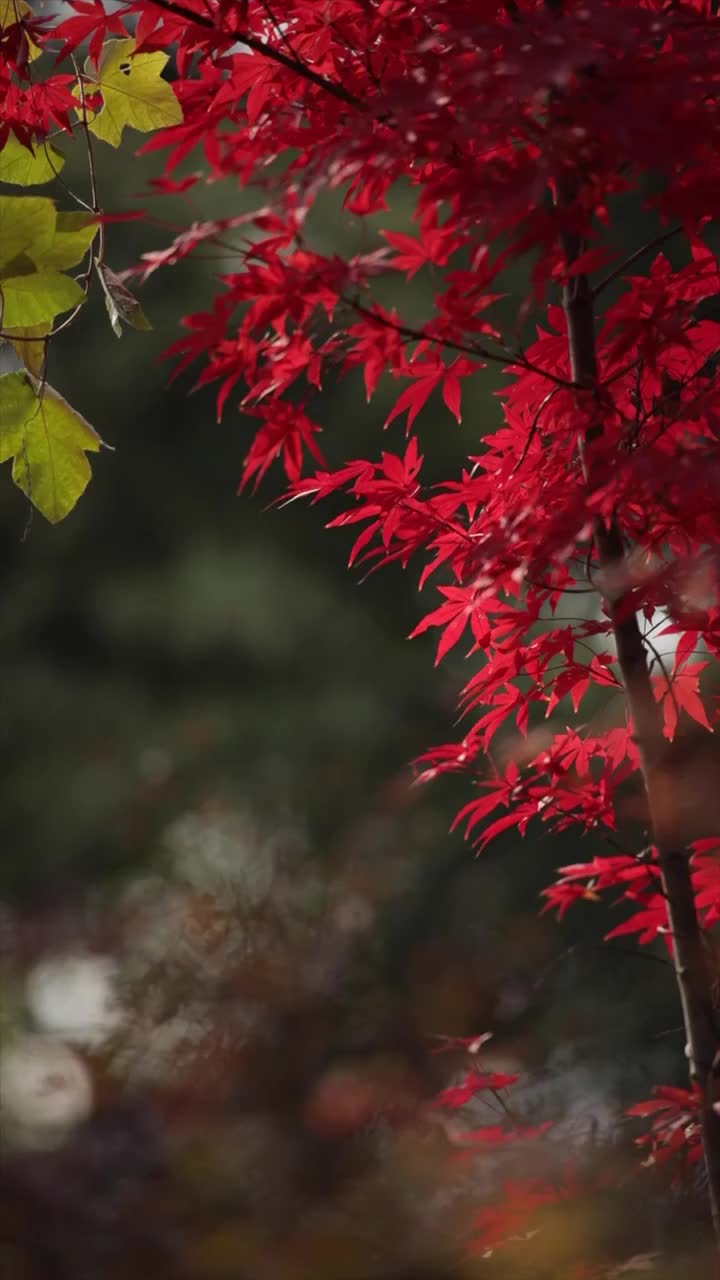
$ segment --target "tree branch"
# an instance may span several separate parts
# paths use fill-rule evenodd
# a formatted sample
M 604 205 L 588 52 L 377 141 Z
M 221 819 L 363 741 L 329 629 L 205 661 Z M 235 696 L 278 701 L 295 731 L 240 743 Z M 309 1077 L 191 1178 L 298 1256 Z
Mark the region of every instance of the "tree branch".
M 481 344 L 464 343 L 448 338 L 431 335 L 422 330 L 397 322 L 365 306 L 357 300 L 344 295 L 343 300 L 358 313 L 386 328 L 391 329 L 409 341 L 415 341 L 436 344 L 483 361 L 501 364 L 506 367 L 516 366 L 546 379 L 554 384 L 556 390 L 560 388 L 575 390 L 582 389 L 580 384 L 550 372 L 531 362 L 522 353 L 504 352 L 493 352 Z
M 620 276 L 646 253 L 650 252 L 678 234 L 682 229 L 681 225 L 676 225 L 648 241 L 627 257 L 592 289 L 593 300 L 611 283 Z
M 345 104 L 363 112 L 367 109 L 365 103 L 339 83 L 315 71 L 305 63 L 278 48 L 272 46 L 248 32 L 234 31 L 225 33 L 235 41 L 243 43 L 260 55 L 311 82 Z M 222 29 L 218 28 L 212 17 L 197 13 L 172 0 L 150 0 L 154 6 L 207 30 L 218 30 L 222 35 Z
M 593 530 L 599 564 L 608 583 L 608 604 L 625 691 L 626 705 L 635 727 L 653 837 L 656 846 L 672 936 L 674 968 L 683 1015 L 690 1076 L 702 1093 L 702 1134 L 710 1204 L 716 1240 L 720 1249 L 720 1118 L 713 1108 L 714 1066 L 718 1043 L 711 984 L 693 890 L 688 849 L 678 845 L 666 799 L 668 756 L 659 708 L 654 697 L 643 638 L 635 614 L 622 609 L 622 598 L 613 585 L 626 554 L 618 523 L 608 525 L 598 516 Z M 573 278 L 563 290 L 572 378 L 586 389 L 582 394 L 595 396 L 598 385 L 592 291 L 586 276 Z M 586 432 L 580 455 L 588 490 L 593 488 L 592 445 L 602 434 L 603 424 L 599 416 Z M 576 235 L 567 231 L 561 238 L 568 267 L 579 257 L 583 246 Z M 571 204 L 577 194 L 574 179 L 558 183 L 558 198 L 563 204 Z

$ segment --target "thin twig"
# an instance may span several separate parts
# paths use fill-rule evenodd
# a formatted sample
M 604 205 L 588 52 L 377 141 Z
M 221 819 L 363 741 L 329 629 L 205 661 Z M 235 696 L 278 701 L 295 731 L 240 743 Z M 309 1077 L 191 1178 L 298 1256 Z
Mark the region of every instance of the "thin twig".
M 249 32 L 234 31 L 226 33 L 229 39 L 243 43 L 255 52 L 306 79 L 337 99 L 359 111 L 367 112 L 367 105 L 341 84 L 315 71 L 305 63 L 277 48 L 273 47 Z M 219 30 L 214 20 L 188 9 L 172 0 L 151 0 L 155 6 L 202 28 L 213 31 Z
M 552 373 L 534 364 L 525 357 L 515 353 L 496 353 L 481 345 L 463 343 L 446 337 L 435 336 L 407 325 L 395 322 L 389 318 L 366 307 L 357 300 L 344 296 L 343 300 L 360 314 L 412 341 L 424 342 L 443 346 L 483 361 L 501 364 L 506 367 L 515 366 L 545 378 L 555 384 L 556 389 L 581 390 L 585 389 L 581 384 Z
M 607 286 L 620 276 L 632 265 L 643 256 L 675 236 L 683 230 L 682 226 L 677 225 L 658 235 L 643 245 L 630 255 L 591 290 L 591 297 L 595 300 Z
M 643 637 L 644 643 L 651 652 L 661 671 L 664 679 L 677 717 L 680 718 L 680 708 L 677 699 L 672 681 L 667 671 L 663 657 L 653 643 L 649 638 L 649 634 L 646 630 Z
M 515 475 L 522 465 L 526 458 L 538 427 L 540 416 L 543 410 L 557 392 L 558 387 L 556 386 L 544 397 L 535 413 L 522 450 L 520 456 L 511 473 L 511 477 Z
M 88 124 L 86 98 L 84 82 L 74 55 L 70 55 L 77 82 L 80 101 L 80 123 L 85 139 L 88 164 L 88 175 L 90 187 L 90 195 L 92 212 L 98 216 L 101 212 L 98 195 L 97 178 L 92 138 Z M 103 261 L 104 251 L 104 226 L 100 221 L 98 233 L 99 250 L 96 256 L 91 249 L 91 261 L 88 270 L 88 278 L 92 271 L 93 259 L 99 263 Z

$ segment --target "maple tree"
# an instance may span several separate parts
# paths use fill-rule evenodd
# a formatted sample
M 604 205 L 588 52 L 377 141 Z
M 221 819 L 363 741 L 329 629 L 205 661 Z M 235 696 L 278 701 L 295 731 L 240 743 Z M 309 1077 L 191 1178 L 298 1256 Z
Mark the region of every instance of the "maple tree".
M 718 468 L 720 326 L 711 305 L 720 292 L 711 214 L 720 188 L 720 24 L 713 0 L 423 0 L 289 0 L 279 8 L 261 0 L 137 0 L 106 7 L 101 0 L 71 0 L 63 12 L 0 0 L 0 181 L 25 189 L 57 178 L 70 144 L 87 155 L 88 189 L 79 209 L 60 211 L 48 196 L 0 195 L 1 336 L 15 349 L 19 368 L 0 377 L 0 459 L 13 459 L 13 479 L 51 521 L 67 515 L 87 484 L 100 436 L 46 381 L 53 336 L 76 319 L 96 277 L 116 331 L 148 324 L 130 286 L 233 234 L 237 267 L 220 275 L 212 308 L 183 318 L 184 335 L 169 348 L 177 372 L 202 361 L 196 385 L 216 384 L 218 416 L 235 405 L 254 426 L 239 487 L 255 489 L 277 462 L 285 475 L 284 499 L 334 503 L 329 526 L 353 531 L 349 563 L 367 573 L 396 561 L 419 566 L 419 586 L 436 593 L 413 635 L 438 630 L 437 661 L 464 644 L 472 673 L 459 697 L 465 732 L 417 761 L 418 781 L 467 771 L 475 792 L 456 819 L 481 850 L 505 829 L 525 833 L 532 822 L 601 836 L 608 852 L 560 869 L 544 905 L 562 915 L 576 902 L 619 892 L 629 913 L 608 935 L 635 934 L 642 945 L 662 940 L 673 960 L 687 1041 L 689 1089 L 662 1087 L 633 1113 L 653 1120 L 645 1139 L 657 1161 L 680 1152 L 705 1163 L 712 1218 L 720 1239 L 720 1130 L 712 930 L 720 915 L 720 830 L 713 804 L 714 665 L 720 651 Z M 96 185 L 94 148 L 118 144 L 127 128 L 151 133 L 143 148 L 165 156 L 156 191 L 182 192 L 210 175 L 257 187 L 253 211 L 191 225 L 121 278 L 105 263 L 105 226 L 113 217 Z M 339 429 L 315 420 L 312 403 L 323 382 L 360 370 L 369 401 L 384 376 L 398 384 L 385 450 L 328 462 L 320 444 L 324 426 L 337 455 Z M 423 480 L 422 436 L 440 417 L 456 419 L 489 363 L 507 371 L 503 427 L 484 436 L 455 475 L 433 486 Z M 398 182 L 414 195 L 416 233 L 386 230 L 361 253 L 327 256 L 313 247 L 309 216 L 324 191 L 337 190 L 349 221 L 383 213 Z M 640 194 L 654 235 L 624 258 L 613 234 L 624 194 Z M 403 313 L 401 285 L 422 270 L 433 274 L 433 311 L 421 325 Z M 510 321 L 500 322 L 504 271 L 529 261 L 529 288 Z M 473 1072 L 438 1101 L 451 1109 L 512 1079 Z M 642 796 L 636 825 L 625 820 L 628 793 Z M 200 147 L 205 172 L 182 170 Z M 505 1142 L 511 1124 L 475 1139 Z M 408 440 L 391 448 L 401 423 Z M 162 78 L 171 53 L 175 79 Z

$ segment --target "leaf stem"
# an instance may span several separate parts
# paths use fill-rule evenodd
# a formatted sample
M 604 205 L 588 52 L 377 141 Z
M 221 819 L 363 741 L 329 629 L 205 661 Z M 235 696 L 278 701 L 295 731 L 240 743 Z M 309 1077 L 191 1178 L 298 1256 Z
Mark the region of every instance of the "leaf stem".
M 647 253 L 660 246 L 678 234 L 683 228 L 679 225 L 675 225 L 644 244 L 627 257 L 592 289 L 592 296 L 595 300 L 603 290 L 620 276 L 632 265 Z

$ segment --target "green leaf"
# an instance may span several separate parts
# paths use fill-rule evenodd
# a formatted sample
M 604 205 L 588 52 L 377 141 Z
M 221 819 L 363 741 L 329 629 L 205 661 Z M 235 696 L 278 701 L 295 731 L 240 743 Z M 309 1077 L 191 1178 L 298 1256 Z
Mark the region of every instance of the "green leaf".
M 22 371 L 0 376 L 0 464 L 15 455 L 16 451 L 22 444 L 22 435 L 25 424 L 31 416 L 37 403 L 37 398 L 30 380 Z
M 22 196 L 0 196 L 0 269 L 26 251 L 31 257 L 49 248 L 55 235 L 56 223 L 56 209 L 53 201 L 46 197 Z
M 86 255 L 98 230 L 96 216 L 84 212 L 57 214 L 53 201 L 44 197 L 0 196 L 0 300 L 2 304 L 2 324 L 5 331 L 25 330 L 52 323 L 56 316 L 83 303 L 86 296 L 85 290 L 69 276 L 61 273 L 61 269 L 75 265 Z
M 12 331 L 11 344 L 16 354 L 28 371 L 38 378 L 42 377 L 45 364 L 46 343 L 36 340 L 46 337 L 52 329 L 52 322 L 47 322 L 43 324 L 16 329 Z
M 170 84 L 161 78 L 161 73 L 169 60 L 167 55 L 159 51 L 135 54 L 135 40 L 131 38 L 108 41 L 104 46 L 97 72 L 90 57 L 86 60 L 84 70 L 87 81 L 86 92 L 101 92 L 103 107 L 96 114 L 86 107 L 86 117 L 89 129 L 97 138 L 115 147 L 119 146 L 123 129 L 128 126 L 144 133 L 180 123 L 183 117 L 180 105 Z M 77 87 L 73 92 L 77 98 L 81 93 Z
M 22 18 L 31 13 L 30 6 L 23 0 L 0 0 L 0 30 L 6 30 L 15 24 Z
M 46 197 L 0 196 L 0 275 L 28 274 L 28 262 L 39 268 L 64 269 L 75 265 L 84 257 L 99 229 L 96 215 L 85 212 L 58 213 L 52 200 Z
M 99 229 L 95 215 L 81 212 L 72 213 L 57 213 L 55 233 L 50 244 L 39 249 L 36 253 L 31 246 L 29 255 L 39 268 L 53 268 L 63 270 L 79 263 L 88 251 Z
M 109 317 L 113 330 L 118 338 L 122 337 L 122 325 L 125 324 L 139 330 L 151 330 L 152 326 L 145 315 L 139 302 L 118 276 L 103 264 L 96 263 L 98 274 L 102 285 Z
M 72 309 L 85 301 L 85 293 L 78 283 L 70 277 L 54 270 L 41 270 L 0 280 L 0 295 L 2 299 L 2 325 L 5 330 L 32 327 L 52 322 L 58 314 Z
M 52 523 L 62 520 L 73 508 L 89 482 L 91 471 L 86 453 L 99 451 L 102 441 L 92 427 L 53 389 L 35 382 L 27 373 L 19 372 L 0 377 L 0 462 L 13 457 L 13 480 L 42 514 Z
M 24 146 L 13 134 L 9 134 L 6 142 L 0 153 L 0 182 L 23 186 L 39 185 L 51 181 L 63 168 L 65 161 L 63 154 L 49 143 L 44 143 L 36 149 L 31 150 Z

